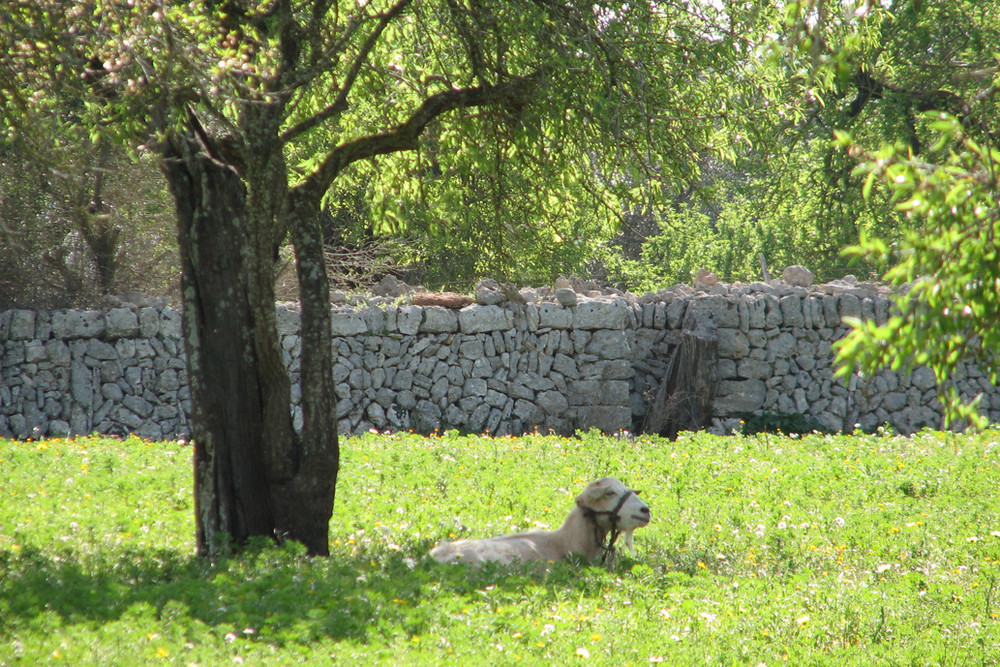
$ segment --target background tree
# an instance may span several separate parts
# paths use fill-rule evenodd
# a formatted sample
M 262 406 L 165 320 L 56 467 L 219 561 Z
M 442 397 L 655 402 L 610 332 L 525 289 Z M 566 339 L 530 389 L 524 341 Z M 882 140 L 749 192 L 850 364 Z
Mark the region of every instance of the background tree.
M 749 141 L 736 145 L 732 161 L 706 160 L 698 196 L 675 191 L 671 206 L 651 212 L 647 243 L 635 255 L 609 259 L 610 276 L 638 289 L 689 280 L 692 270 L 705 265 L 727 280 L 760 280 L 758 255 L 763 252 L 772 267 L 801 263 L 813 270 L 819 280 L 838 278 L 849 272 L 872 278 L 882 269 L 871 257 L 854 257 L 850 263 L 838 253 L 865 235 L 896 243 L 919 222 L 894 208 L 890 191 L 877 179 L 874 197 L 862 197 L 863 178 L 853 171 L 857 162 L 831 140 L 836 129 L 847 131 L 861 144 L 869 146 L 902 141 L 919 154 L 934 140 L 922 115 L 928 109 L 942 109 L 968 122 L 981 113 L 968 105 L 982 90 L 982 72 L 991 70 L 993 45 L 998 42 L 997 3 L 933 0 L 833 3 L 821 0 L 785 3 L 777 41 L 761 34 L 757 47 L 742 65 L 760 86 L 752 98 L 762 111 Z
M 908 370 L 925 365 L 934 372 L 945 411 L 945 426 L 961 420 L 981 426 L 986 422 L 978 413 L 979 396 L 960 396 L 952 383 L 964 361 L 975 361 L 986 382 L 998 381 L 998 296 L 1000 289 L 998 182 L 1000 157 L 997 147 L 997 96 L 1000 68 L 992 48 L 1000 35 L 1000 21 L 996 3 L 949 2 L 930 0 L 862 4 L 840 31 L 845 40 L 826 59 L 814 58 L 804 70 L 809 80 L 850 104 L 842 108 L 835 147 L 859 163 L 847 179 L 859 196 L 892 207 L 904 222 L 888 238 L 859 234 L 859 242 L 845 253 L 885 272 L 883 277 L 898 289 L 894 311 L 886 325 L 852 320 L 852 332 L 837 345 L 840 376 L 845 378 L 857 370 L 869 377 L 883 369 Z M 790 53 L 803 55 L 806 47 L 822 44 L 825 26 L 817 19 L 810 27 L 808 10 L 801 18 L 802 30 L 789 41 Z M 816 19 L 822 14 L 823 2 L 804 3 Z M 881 149 L 866 148 L 881 142 Z
M 217 554 L 223 535 L 241 542 L 254 534 L 301 540 L 312 553 L 325 554 L 338 468 L 327 280 L 323 264 L 321 210 L 363 181 L 383 225 L 438 225 L 430 211 L 449 211 L 442 224 L 485 232 L 492 255 L 516 267 L 518 239 L 532 234 L 555 244 L 586 241 L 586 231 L 619 220 L 623 201 L 656 200 L 667 182 L 696 179 L 699 155 L 710 146 L 725 115 L 705 112 L 719 69 L 710 63 L 742 38 L 735 12 L 710 18 L 717 4 L 523 1 L 374 2 L 206 0 L 180 5 L 150 0 L 90 5 L 49 0 L 9 3 L 5 10 L 6 89 L 17 102 L 12 108 L 22 119 L 78 97 L 80 112 L 71 120 L 95 135 L 140 142 L 159 157 L 176 205 L 183 273 L 184 329 L 192 394 L 199 552 Z M 282 364 L 274 315 L 274 277 L 279 248 L 288 237 L 294 247 L 301 302 L 301 429 L 294 428 L 289 410 L 291 381 Z
M 116 142 L 104 136 L 94 140 L 82 125 L 71 122 L 80 97 L 67 95 L 64 107 L 38 105 L 30 116 L 5 113 L 7 136 L 0 135 L 0 242 L 9 252 L 0 253 L 0 303 L 29 307 L 91 304 L 105 294 L 134 290 L 163 295 L 177 293 L 176 275 L 178 263 L 175 228 L 168 192 L 151 159 L 135 159 Z

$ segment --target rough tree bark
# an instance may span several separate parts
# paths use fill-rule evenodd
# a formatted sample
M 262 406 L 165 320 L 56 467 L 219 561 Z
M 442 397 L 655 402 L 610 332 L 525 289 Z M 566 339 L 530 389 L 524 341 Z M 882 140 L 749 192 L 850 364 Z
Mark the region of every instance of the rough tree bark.
M 688 317 L 684 323 L 680 342 L 672 353 L 655 398 L 648 411 L 642 429 L 643 433 L 655 433 L 674 440 L 680 431 L 697 431 L 708 425 L 717 381 L 717 362 L 718 340 L 716 327 L 710 319 L 704 318 L 695 319 Z
M 330 419 L 315 419 L 316 411 L 334 412 L 332 388 L 307 392 L 307 448 L 293 429 L 290 408 L 290 381 L 282 361 L 275 320 L 272 275 L 274 259 L 263 259 L 274 247 L 274 230 L 263 233 L 247 200 L 247 178 L 222 156 L 223 146 L 191 118 L 185 132 L 173 132 L 164 148 L 164 170 L 177 205 L 178 227 L 183 271 L 184 327 L 192 405 L 191 428 L 194 447 L 198 553 L 214 558 L 228 548 L 229 539 L 239 545 L 252 536 L 269 536 L 277 540 L 293 539 L 302 542 L 312 555 L 328 555 L 328 525 L 332 510 L 338 463 L 336 424 L 322 434 Z M 328 334 L 322 351 L 303 350 L 303 380 L 321 382 L 329 363 L 304 370 L 330 356 Z M 316 319 L 330 321 L 322 285 L 324 306 L 318 317 L 311 302 L 303 331 L 314 332 Z

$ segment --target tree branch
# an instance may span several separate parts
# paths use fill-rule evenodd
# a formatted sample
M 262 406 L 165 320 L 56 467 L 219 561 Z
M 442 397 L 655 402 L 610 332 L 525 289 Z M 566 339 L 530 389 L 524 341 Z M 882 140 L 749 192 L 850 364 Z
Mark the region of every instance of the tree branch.
M 324 109 L 285 131 L 279 139 L 284 143 L 290 141 L 302 134 L 344 111 L 348 108 L 347 98 L 361 70 L 367 61 L 369 55 L 389 23 L 403 12 L 413 0 L 399 0 L 391 9 L 379 16 L 379 22 L 368 36 L 354 60 L 338 92 L 336 99 Z M 348 36 L 357 27 L 353 25 L 348 31 Z
M 449 90 L 434 94 L 428 98 L 418 107 L 407 121 L 387 132 L 363 137 L 339 146 L 331 152 L 321 166 L 293 191 L 298 196 L 303 196 L 308 199 L 321 197 L 344 168 L 357 161 L 381 155 L 416 149 L 419 138 L 429 124 L 443 114 L 455 109 L 513 104 L 520 105 L 527 103 L 542 75 L 541 71 L 531 75 L 515 78 L 501 84 Z

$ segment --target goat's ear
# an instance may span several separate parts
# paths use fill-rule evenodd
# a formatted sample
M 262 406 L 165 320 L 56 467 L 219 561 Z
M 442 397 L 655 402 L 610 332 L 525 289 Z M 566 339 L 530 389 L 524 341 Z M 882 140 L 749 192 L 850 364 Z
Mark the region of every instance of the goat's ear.
M 607 485 L 606 481 L 602 479 L 592 483 L 586 487 L 577 499 L 577 503 L 586 505 L 590 502 L 595 501 L 604 495 L 606 485 Z

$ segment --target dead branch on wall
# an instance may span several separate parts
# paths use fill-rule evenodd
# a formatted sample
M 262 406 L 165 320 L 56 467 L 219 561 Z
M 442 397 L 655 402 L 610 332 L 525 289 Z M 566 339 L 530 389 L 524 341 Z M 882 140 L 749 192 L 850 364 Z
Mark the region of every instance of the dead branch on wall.
M 718 338 L 715 324 L 709 318 L 687 318 L 684 323 L 680 342 L 673 350 L 655 397 L 647 412 L 642 429 L 642 433 L 654 433 L 674 440 L 680 431 L 699 431 L 709 424 L 717 380 Z

